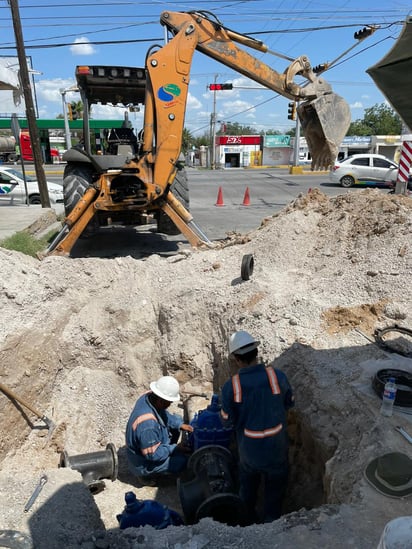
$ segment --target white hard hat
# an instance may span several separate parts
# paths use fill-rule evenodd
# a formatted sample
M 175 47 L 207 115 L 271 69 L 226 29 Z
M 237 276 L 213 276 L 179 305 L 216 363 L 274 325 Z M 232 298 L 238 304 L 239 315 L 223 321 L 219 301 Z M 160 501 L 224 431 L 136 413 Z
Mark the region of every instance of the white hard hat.
M 150 383 L 150 388 L 153 393 L 163 399 L 170 402 L 175 402 L 180 400 L 179 387 L 179 383 L 174 377 L 170 376 L 164 376 L 155 381 Z
M 260 343 L 260 341 L 255 340 L 248 332 L 244 331 L 237 331 L 230 336 L 229 341 L 229 354 L 235 354 L 242 355 L 247 353 L 252 350 L 257 348 Z

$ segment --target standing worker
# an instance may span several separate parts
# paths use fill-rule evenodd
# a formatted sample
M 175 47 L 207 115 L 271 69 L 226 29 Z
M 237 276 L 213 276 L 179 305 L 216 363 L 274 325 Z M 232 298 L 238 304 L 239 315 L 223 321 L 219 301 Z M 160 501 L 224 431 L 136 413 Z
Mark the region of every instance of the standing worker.
M 237 331 L 229 337 L 229 354 L 234 358 L 238 371 L 234 376 L 225 383 L 222 389 L 222 401 L 221 416 L 223 420 L 231 422 L 235 430 L 239 456 L 240 496 L 245 503 L 251 524 L 257 521 L 256 507 L 260 483 L 263 482 L 264 490 L 263 522 L 270 522 L 280 517 L 282 502 L 286 491 L 288 475 L 288 453 L 287 410 L 294 405 L 294 396 L 286 375 L 282 372 L 257 360 L 259 343 L 247 331 Z
M 142 395 L 137 401 L 128 421 L 126 429 L 126 436 L 127 456 L 130 469 L 137 475 L 143 484 L 153 484 L 157 476 L 166 474 L 177 475 L 185 469 L 187 464 L 189 449 L 183 442 L 177 443 L 181 431 L 193 432 L 193 428 L 189 425 L 184 423 L 181 417 L 170 413 L 166 410 L 172 403 L 180 400 L 179 387 L 178 381 L 171 376 L 164 376 L 150 383 L 150 391 Z

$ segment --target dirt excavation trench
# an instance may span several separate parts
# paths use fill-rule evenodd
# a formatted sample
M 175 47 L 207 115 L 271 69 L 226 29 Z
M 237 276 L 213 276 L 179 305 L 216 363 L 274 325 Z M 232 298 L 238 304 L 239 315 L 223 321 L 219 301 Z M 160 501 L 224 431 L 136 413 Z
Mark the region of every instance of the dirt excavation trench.
M 399 425 L 412 434 L 412 418 L 407 409 L 397 409 L 390 419 L 379 414 L 380 401 L 371 384 L 377 370 L 391 368 L 412 372 L 411 353 L 389 351 L 376 343 L 374 330 L 392 326 L 412 327 L 411 256 L 412 204 L 409 197 L 390 195 L 374 189 L 345 194 L 331 199 L 314 189 L 272 217 L 264 220 L 260 228 L 246 235 L 234 235 L 211 250 L 182 250 L 168 259 L 154 254 L 143 261 L 121 256 L 114 259 L 49 257 L 41 262 L 0 248 L 0 381 L 55 423 L 51 436 L 42 419 L 0 392 L 0 548 L 2 531 L 19 531 L 21 547 L 52 548 L 176 548 L 229 547 L 366 548 L 376 547 L 385 524 L 394 517 L 412 515 L 411 498 L 389 498 L 376 490 L 364 477 L 364 469 L 372 460 L 393 451 L 412 456 L 409 442 L 394 429 Z M 177 376 L 185 400 L 174 409 L 181 414 L 204 409 L 232 373 L 227 354 L 227 336 L 236 329 L 246 329 L 261 341 L 260 358 L 285 371 L 295 391 L 296 405 L 289 417 L 291 475 L 282 518 L 270 524 L 232 527 L 205 517 L 199 523 L 157 530 L 149 526 L 120 530 L 116 516 L 123 511 L 125 493 L 132 490 L 140 500 L 154 500 L 181 513 L 181 505 L 175 484 L 163 481 L 156 487 L 141 486 L 129 473 L 125 459 L 124 430 L 134 402 L 160 374 Z M 116 449 L 116 479 L 106 478 L 103 489 L 92 493 L 77 470 L 60 466 L 62 453 L 70 458 L 103 451 L 112 446 Z M 250 280 L 241 280 L 241 261 L 245 254 L 253 254 L 254 270 Z M 30 510 L 24 513 L 24 507 L 43 473 L 49 478 Z

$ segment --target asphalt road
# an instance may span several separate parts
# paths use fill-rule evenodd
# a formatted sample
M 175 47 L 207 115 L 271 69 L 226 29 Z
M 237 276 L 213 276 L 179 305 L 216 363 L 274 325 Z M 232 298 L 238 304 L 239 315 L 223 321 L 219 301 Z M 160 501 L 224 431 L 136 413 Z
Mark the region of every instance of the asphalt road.
M 308 192 L 310 188 L 318 188 L 329 197 L 349 192 L 359 192 L 359 189 L 344 189 L 338 185 L 330 183 L 328 174 L 291 175 L 286 168 L 211 170 L 187 168 L 190 191 L 190 211 L 196 224 L 211 241 L 225 239 L 228 233 L 235 232 L 244 233 L 258 227 L 264 218 L 272 215 L 283 208 L 300 194 Z M 72 249 L 72 257 L 94 256 L 99 257 L 112 257 L 118 255 L 130 255 L 139 258 L 155 253 L 162 255 L 172 254 L 183 247 L 190 247 L 181 235 L 172 237 L 156 233 L 154 224 L 138 228 L 112 227 L 101 229 L 99 236 L 79 240 Z M 0 208 L 0 229 L 12 223 L 16 224 L 16 208 L 26 210 L 26 215 L 36 215 L 33 209 L 42 210 L 38 207 L 19 206 L 8 208 Z M 49 181 L 62 183 L 63 166 L 46 166 L 46 176 Z M 61 204 L 56 207 L 56 214 L 64 212 Z
M 290 175 L 288 169 L 236 169 L 211 171 L 188 168 L 190 195 L 190 210 L 195 222 L 210 241 L 224 240 L 230 232 L 245 233 L 260 226 L 262 219 L 272 215 L 283 208 L 302 193 L 307 193 L 309 189 L 317 187 L 329 197 L 349 192 L 359 192 L 359 189 L 345 189 L 329 182 L 329 175 Z M 157 233 L 155 224 L 144 227 L 132 228 L 111 227 L 102 229 L 98 236 L 87 239 L 79 239 L 72 250 L 71 257 L 110 257 L 130 255 L 136 258 L 142 258 L 154 253 L 164 256 L 175 254 L 178 250 L 191 247 L 182 235 L 168 236 Z M 250 201 L 249 205 L 243 205 L 247 189 Z M 219 190 L 223 205 L 218 206 Z
M 325 195 L 332 196 L 348 192 L 359 192 L 358 189 L 344 189 L 340 186 L 329 182 L 329 174 L 290 175 L 288 169 L 284 168 L 211 170 L 187 168 L 190 192 L 190 210 L 195 222 L 202 230 L 210 240 L 224 239 L 227 232 L 246 232 L 259 226 L 262 219 L 275 213 L 283 208 L 300 194 L 308 192 L 310 188 L 319 188 Z M 47 175 L 48 180 L 61 184 L 61 175 L 54 176 L 52 172 Z M 246 190 L 249 198 L 245 206 Z
M 189 170 L 190 198 L 190 210 L 195 220 L 211 240 L 225 238 L 227 232 L 244 232 L 258 227 L 262 219 L 275 213 L 283 208 L 301 193 L 307 193 L 310 188 L 318 187 L 326 194 L 333 196 L 346 192 L 339 186 L 334 185 L 328 182 L 328 175 L 290 175 L 287 169 L 279 169 L 272 168 L 266 169 L 205 171 Z M 224 206 L 216 206 L 220 189 Z M 249 206 L 244 205 L 246 194 L 249 198 Z

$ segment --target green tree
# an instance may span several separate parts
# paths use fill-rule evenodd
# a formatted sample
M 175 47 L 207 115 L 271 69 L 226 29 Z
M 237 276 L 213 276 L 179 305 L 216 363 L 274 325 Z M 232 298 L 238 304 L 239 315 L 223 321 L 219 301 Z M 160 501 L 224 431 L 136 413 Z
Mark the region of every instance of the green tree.
M 398 114 L 390 107 L 386 103 L 376 104 L 373 107 L 365 109 L 364 117 L 351 123 L 347 135 L 397 135 L 401 134 L 402 126 L 402 122 Z
M 187 153 L 190 148 L 191 150 L 193 143 L 194 145 L 194 138 L 190 131 L 186 128 L 183 129 L 182 140 L 182 151 L 185 155 Z
M 225 122 L 226 129 L 225 134 L 228 135 L 256 135 L 257 133 L 256 128 L 238 123 L 239 122 Z M 216 135 L 223 135 L 219 130 Z
M 371 130 L 371 128 L 362 120 L 358 119 L 350 124 L 349 128 L 347 132 L 347 135 L 354 136 L 367 136 L 372 135 Z
M 73 119 L 82 119 L 83 117 L 83 105 L 82 101 L 72 101 L 70 104 L 72 113 L 73 115 Z
M 210 134 L 208 130 L 207 132 L 206 132 L 200 136 L 194 138 L 193 141 L 193 146 L 194 144 L 196 148 L 200 148 L 200 146 L 206 146 L 210 145 Z
M 261 134 L 259 135 L 283 135 L 283 133 L 278 130 L 274 129 L 269 129 L 267 130 L 258 132 Z

